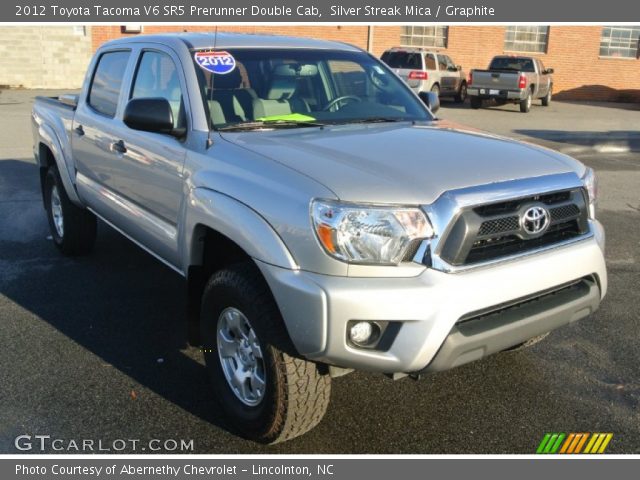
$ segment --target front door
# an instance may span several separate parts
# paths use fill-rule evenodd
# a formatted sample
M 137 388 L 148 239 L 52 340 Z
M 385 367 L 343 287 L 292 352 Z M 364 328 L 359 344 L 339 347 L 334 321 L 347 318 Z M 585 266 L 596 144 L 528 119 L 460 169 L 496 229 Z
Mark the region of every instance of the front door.
M 156 253 L 160 254 L 164 259 L 175 265 L 179 264 L 177 240 L 178 218 L 185 194 L 184 189 L 183 168 L 186 155 L 184 137 L 134 130 L 123 124 L 118 136 L 119 148 L 122 161 L 114 174 L 118 179 L 118 192 L 140 209 L 142 214 L 148 216 L 149 225 L 147 231 L 139 233 L 145 236 L 145 243 L 152 245 Z M 138 54 L 130 88 L 127 94 L 127 101 L 133 98 L 165 98 L 171 105 L 176 132 L 186 135 L 187 129 L 187 108 L 184 95 L 184 81 L 179 61 L 170 50 L 164 51 L 154 47 L 149 49 L 141 48 Z

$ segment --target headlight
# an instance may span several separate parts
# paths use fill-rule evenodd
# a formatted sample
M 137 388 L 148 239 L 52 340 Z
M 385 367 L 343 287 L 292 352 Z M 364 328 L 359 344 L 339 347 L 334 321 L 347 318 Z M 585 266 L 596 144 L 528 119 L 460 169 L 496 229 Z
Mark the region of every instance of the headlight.
M 594 170 L 591 168 L 587 168 L 582 178 L 582 181 L 586 190 L 587 190 L 589 203 L 589 212 L 591 218 L 595 218 L 595 208 L 597 200 L 598 194 L 598 184 L 596 176 Z
M 328 254 L 340 260 L 351 263 L 396 265 L 402 261 L 412 243 L 433 236 L 433 230 L 425 214 L 418 208 L 357 205 L 331 201 L 317 200 L 312 202 L 311 212 L 314 229 L 318 239 Z

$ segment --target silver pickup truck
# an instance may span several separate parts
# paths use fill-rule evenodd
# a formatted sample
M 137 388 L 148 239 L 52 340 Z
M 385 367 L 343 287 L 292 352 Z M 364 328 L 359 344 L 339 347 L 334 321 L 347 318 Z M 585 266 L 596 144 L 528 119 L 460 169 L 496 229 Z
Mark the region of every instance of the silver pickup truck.
M 94 54 L 80 95 L 37 99 L 32 112 L 34 152 L 39 168 L 44 203 L 54 243 L 66 255 L 87 254 L 94 245 L 98 217 L 187 279 L 189 301 L 188 332 L 190 342 L 201 348 L 218 399 L 230 424 L 246 437 L 270 443 L 286 440 L 308 431 L 322 419 L 330 399 L 330 379 L 355 369 L 384 373 L 393 378 L 449 369 L 494 353 L 534 343 L 550 331 L 595 312 L 607 290 L 603 226 L 595 219 L 596 185 L 593 171 L 574 159 L 550 150 L 457 127 L 434 118 L 438 98 L 431 92 L 418 96 L 384 64 L 361 49 L 341 43 L 284 37 L 219 33 L 143 36 L 107 42 Z
M 519 104 L 521 112 L 526 113 L 530 111 L 533 99 L 541 99 L 542 106 L 548 106 L 551 101 L 553 89 L 553 69 L 544 67 L 542 61 L 533 57 L 513 56 L 502 55 L 493 58 L 487 71 L 475 69 L 470 72 L 470 78 L 467 93 L 470 99 L 471 108 L 477 109 L 481 107 L 483 100 L 493 100 L 500 105 L 510 102 Z

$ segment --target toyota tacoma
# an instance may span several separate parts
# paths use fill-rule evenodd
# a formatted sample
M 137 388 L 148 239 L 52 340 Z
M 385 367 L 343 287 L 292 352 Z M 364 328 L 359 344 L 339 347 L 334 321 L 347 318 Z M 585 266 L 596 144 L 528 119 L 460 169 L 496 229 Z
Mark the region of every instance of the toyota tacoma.
M 385 373 L 394 379 L 447 370 L 491 354 L 531 344 L 554 329 L 587 316 L 596 310 L 607 290 L 603 228 L 595 218 L 596 182 L 593 171 L 574 159 L 554 151 L 450 124 L 434 117 L 440 103 L 432 91 L 417 95 L 386 65 L 367 52 L 343 43 L 275 36 L 190 34 L 140 36 L 110 41 L 96 51 L 80 94 L 36 99 L 32 114 L 34 152 L 39 168 L 43 200 L 54 244 L 65 256 L 87 254 L 95 243 L 97 218 L 104 221 L 186 279 L 188 295 L 187 332 L 190 343 L 201 348 L 216 396 L 230 424 L 243 436 L 270 444 L 306 433 L 321 421 L 329 403 L 331 378 L 356 370 Z

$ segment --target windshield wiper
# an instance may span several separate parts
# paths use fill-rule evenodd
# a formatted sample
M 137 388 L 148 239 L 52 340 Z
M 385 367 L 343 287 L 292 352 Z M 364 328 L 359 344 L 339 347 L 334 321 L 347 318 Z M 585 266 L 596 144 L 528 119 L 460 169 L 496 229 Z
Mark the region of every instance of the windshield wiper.
M 348 121 L 337 123 L 339 124 L 370 123 L 387 123 L 402 122 L 413 121 L 408 119 L 393 117 L 371 117 L 367 118 L 358 119 L 346 120 Z
M 250 130 L 253 130 L 267 127 L 268 128 L 286 128 L 309 127 L 325 127 L 324 123 L 305 120 L 264 120 L 260 121 L 242 122 L 217 128 L 218 131 Z

